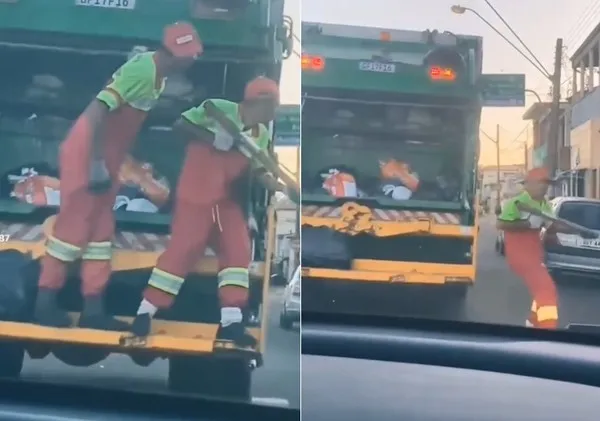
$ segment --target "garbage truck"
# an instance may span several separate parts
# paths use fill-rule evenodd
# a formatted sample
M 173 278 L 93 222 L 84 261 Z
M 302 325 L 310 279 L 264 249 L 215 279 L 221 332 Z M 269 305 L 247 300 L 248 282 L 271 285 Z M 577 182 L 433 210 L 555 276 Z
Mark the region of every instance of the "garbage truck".
M 44 253 L 45 236 L 50 232 L 57 209 L 58 149 L 69 127 L 119 66 L 136 53 L 158 49 L 165 25 L 184 20 L 195 25 L 204 45 L 204 53 L 184 76 L 169 79 L 159 103 L 149 115 L 120 177 L 125 186 L 142 179 L 154 190 L 142 189 L 145 195 L 121 193 L 115 205 L 116 230 L 113 244 L 112 275 L 105 298 L 107 311 L 129 321 L 134 316 L 150 272 L 168 241 L 172 198 L 186 148 L 172 139 L 171 128 L 181 112 L 210 97 L 240 101 L 246 83 L 261 74 L 279 81 L 283 60 L 293 53 L 293 21 L 283 13 L 284 0 L 172 0 L 165 4 L 135 0 L 52 0 L 21 0 L 0 3 L 0 59 L 3 68 L 0 83 L 0 186 L 0 233 L 6 241 L 0 241 L 0 271 L 4 273 L 0 284 L 0 377 L 19 377 L 25 355 L 37 360 L 51 354 L 70 366 L 90 366 L 115 353 L 129 354 L 134 362 L 147 367 L 156 357 L 169 359 L 168 384 L 171 390 L 242 399 L 250 399 L 252 371 L 263 364 L 267 310 L 263 292 L 269 287 L 270 264 L 274 250 L 275 218 L 270 195 L 254 178 L 242 179 L 240 201 L 249 219 L 255 220 L 251 234 L 253 245 L 249 314 L 261 314 L 261 320 L 250 330 L 258 340 L 257 348 L 243 349 L 216 339 L 219 316 L 217 292 L 217 259 L 213 250 L 208 249 L 188 278 L 172 309 L 154 322 L 152 334 L 140 342 L 123 333 L 76 328 L 56 329 L 32 324 L 32 307 L 36 296 L 39 262 Z M 76 317 L 81 309 L 78 271 L 75 266 L 59 298 L 61 305 Z
M 303 313 L 316 312 L 375 314 L 391 316 L 404 314 L 405 308 L 399 301 L 402 297 L 414 297 L 409 304 L 425 302 L 429 296 L 436 296 L 451 310 L 459 310 L 467 290 L 475 283 L 477 207 L 476 199 L 479 126 L 482 109 L 478 84 L 482 69 L 482 38 L 432 30 L 417 31 L 302 22 L 302 243 Z

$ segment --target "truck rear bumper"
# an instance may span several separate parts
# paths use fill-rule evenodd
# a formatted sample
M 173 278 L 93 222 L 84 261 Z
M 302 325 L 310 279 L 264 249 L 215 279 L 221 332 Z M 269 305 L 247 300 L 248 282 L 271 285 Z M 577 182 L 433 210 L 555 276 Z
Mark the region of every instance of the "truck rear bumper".
M 302 267 L 302 277 L 327 279 L 332 281 L 341 280 L 365 283 L 370 283 L 374 282 L 383 283 L 417 284 L 428 284 L 441 285 L 450 283 L 471 284 L 475 281 L 475 269 L 474 265 L 431 264 L 414 262 L 391 262 L 360 259 L 353 261 L 353 270 L 345 270 Z
M 214 324 L 195 323 L 161 320 L 154 320 L 152 334 L 146 338 L 134 338 L 131 333 L 105 331 L 77 328 L 58 329 L 30 323 L 0 321 L 0 339 L 25 342 L 44 343 L 50 347 L 58 345 L 81 345 L 106 349 L 107 351 L 119 353 L 128 353 L 136 351 L 144 351 L 160 356 L 168 356 L 172 354 L 211 354 L 221 352 L 236 352 L 247 353 L 249 358 L 260 350 L 238 349 L 231 342 L 216 340 L 218 325 Z M 249 330 L 259 341 L 261 334 L 260 328 L 254 328 Z M 120 317 L 120 319 L 131 322 L 132 318 Z M 74 320 L 78 315 L 73 314 Z
M 304 267 L 302 271 L 302 312 L 360 314 L 367 315 L 425 317 L 455 318 L 456 310 L 461 308 L 469 286 L 475 282 L 475 267 L 471 265 L 458 265 L 362 260 L 355 260 L 352 265 L 354 270 L 341 270 Z

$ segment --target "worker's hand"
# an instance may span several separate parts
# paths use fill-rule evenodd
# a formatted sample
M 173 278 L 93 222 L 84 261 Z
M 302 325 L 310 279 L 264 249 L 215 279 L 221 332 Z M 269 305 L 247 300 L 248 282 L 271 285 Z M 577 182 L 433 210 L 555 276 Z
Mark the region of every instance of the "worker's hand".
M 96 194 L 101 194 L 106 192 L 110 189 L 112 184 L 109 173 L 104 160 L 96 160 L 96 159 L 91 162 L 89 173 L 88 189 L 91 193 Z
M 234 144 L 234 138 L 222 128 L 219 127 L 216 132 L 214 138 L 213 146 L 218 150 L 223 151 L 227 151 L 231 150 Z

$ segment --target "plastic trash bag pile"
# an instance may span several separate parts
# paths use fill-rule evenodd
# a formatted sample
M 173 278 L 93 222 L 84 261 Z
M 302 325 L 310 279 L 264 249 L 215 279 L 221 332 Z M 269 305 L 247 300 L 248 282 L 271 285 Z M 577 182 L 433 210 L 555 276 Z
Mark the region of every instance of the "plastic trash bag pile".
M 432 200 L 455 201 L 459 200 L 460 194 L 460 175 L 454 172 L 443 171 L 431 181 L 424 182 L 408 163 L 394 159 L 379 160 L 379 176 L 374 180 L 361 179 L 355 170 L 342 166 L 338 166 L 321 171 L 320 175 L 322 191 L 333 197 L 340 198 L 385 197 L 398 201 L 413 200 Z
M 158 213 L 168 204 L 170 188 L 166 179 L 155 172 L 151 164 L 139 162 L 130 157 L 122 165 L 119 176 L 121 187 L 117 195 L 113 210 Z M 60 182 L 57 172 L 50 170 L 46 163 L 21 167 L 5 175 L 6 179 L 11 186 L 10 196 L 20 201 L 38 206 L 60 206 Z
M 391 159 L 379 161 L 380 173 L 377 189 L 379 193 L 395 200 L 409 200 L 419 187 L 419 177 L 410 167 L 407 163 Z M 351 172 L 336 168 L 332 168 L 320 175 L 323 178 L 322 187 L 330 196 L 341 198 L 346 197 L 354 197 L 358 198 L 368 196 L 368 194 L 358 186 L 357 178 Z

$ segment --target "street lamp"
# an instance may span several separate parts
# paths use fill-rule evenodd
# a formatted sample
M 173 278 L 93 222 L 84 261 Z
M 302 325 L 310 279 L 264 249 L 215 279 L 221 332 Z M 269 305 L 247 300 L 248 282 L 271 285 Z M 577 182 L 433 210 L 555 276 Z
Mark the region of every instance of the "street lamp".
M 451 7 L 451 11 L 456 14 L 463 14 L 466 12 L 467 8 L 464 7 L 459 5 L 452 5 Z

